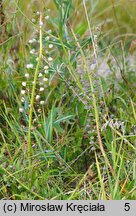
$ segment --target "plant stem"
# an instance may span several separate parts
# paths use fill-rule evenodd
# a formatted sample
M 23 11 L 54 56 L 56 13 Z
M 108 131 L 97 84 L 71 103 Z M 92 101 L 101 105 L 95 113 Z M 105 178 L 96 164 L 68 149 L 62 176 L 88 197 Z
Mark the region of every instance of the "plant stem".
M 42 57 L 42 26 L 40 26 L 40 45 L 39 56 L 38 61 L 37 63 L 35 72 L 34 77 L 32 89 L 31 96 L 30 104 L 29 119 L 28 134 L 28 139 L 27 144 L 28 148 L 28 152 L 29 166 L 31 165 L 31 158 L 30 160 L 31 152 L 31 133 L 32 121 L 33 113 L 34 103 L 34 99 L 36 87 L 36 83 L 38 75 L 40 64 Z M 42 15 L 40 15 L 40 23 L 42 20 Z
M 101 137 L 99 122 L 99 115 L 97 107 L 97 102 L 96 97 L 94 93 L 94 89 L 93 82 L 91 75 L 89 73 L 89 69 L 87 63 L 86 65 L 86 60 L 83 52 L 81 48 L 79 43 L 78 42 L 74 33 L 73 31 L 73 34 L 77 43 L 77 44 L 80 49 L 81 54 L 83 58 L 84 63 L 88 73 L 89 82 L 90 82 L 91 91 L 93 92 L 92 97 L 93 101 L 93 105 L 95 114 L 96 127 L 98 139 L 98 144 L 99 142 L 100 149 L 105 160 L 109 168 L 112 175 L 114 176 L 114 171 L 110 163 L 110 162 L 107 157 L 104 149 Z M 94 39 L 90 24 L 87 11 L 86 5 L 84 0 L 83 0 L 83 4 L 84 8 L 87 21 L 89 29 L 90 35 L 92 39 L 92 42 L 94 54 L 96 61 L 97 69 L 98 67 L 98 62 L 97 51 L 96 51 Z

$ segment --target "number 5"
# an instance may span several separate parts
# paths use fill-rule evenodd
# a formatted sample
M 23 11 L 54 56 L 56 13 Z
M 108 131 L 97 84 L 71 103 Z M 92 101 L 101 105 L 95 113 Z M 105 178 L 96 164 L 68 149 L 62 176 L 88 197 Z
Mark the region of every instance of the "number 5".
M 129 211 L 130 209 L 130 203 L 125 203 L 124 211 L 125 209 L 125 211 Z

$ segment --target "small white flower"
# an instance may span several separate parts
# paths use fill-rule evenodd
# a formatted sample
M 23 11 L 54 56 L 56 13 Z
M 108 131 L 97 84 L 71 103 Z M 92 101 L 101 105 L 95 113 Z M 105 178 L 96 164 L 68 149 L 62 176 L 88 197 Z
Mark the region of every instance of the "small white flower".
M 43 82 L 40 82 L 39 85 L 42 86 L 43 84 Z
M 36 118 L 32 121 L 35 122 L 36 122 Z
M 53 48 L 53 44 L 49 44 L 49 47 L 50 49 Z
M 48 80 L 48 78 L 44 77 L 43 80 L 45 82 L 49 81 Z
M 43 111 L 40 109 L 37 110 L 39 114 L 40 113 Z
M 31 104 L 29 104 L 28 106 L 30 109 L 31 105 Z
M 49 18 L 48 14 L 46 17 L 45 15 L 45 19 L 48 20 Z
M 26 87 L 24 86 L 26 86 L 26 82 L 22 82 L 22 86 Z
M 36 100 L 39 100 L 40 98 L 40 96 L 38 95 L 36 95 Z
M 43 76 L 42 73 L 39 73 L 38 77 L 42 77 Z
M 45 36 L 47 37 L 44 39 L 48 41 L 50 38 L 49 36 Z
M 91 150 L 94 151 L 97 149 L 94 147 L 92 147 Z
M 35 81 L 32 81 L 33 86 L 35 83 Z
M 31 40 L 28 41 L 30 44 L 34 42 Z
M 38 11 L 37 10 L 36 15 L 40 15 L 40 12 Z
M 33 64 L 29 64 L 29 67 L 32 68 L 35 66 Z
M 26 67 L 28 69 L 32 68 L 30 69 L 32 69 L 34 65 L 30 63 L 31 64 L 27 64 Z
M 34 23 L 36 22 L 36 21 L 33 17 L 31 21 Z
M 49 73 L 48 70 L 45 70 L 44 73 L 47 74 Z
M 94 40 L 97 40 L 97 35 L 94 35 Z
M 43 105 L 44 103 L 44 101 L 40 101 L 40 104 Z
M 35 49 L 32 49 L 30 52 L 30 54 L 34 54 L 35 53 Z
M 50 28 L 47 32 L 47 33 L 51 34 L 52 32 L 52 30 Z
M 31 44 L 37 41 L 36 40 L 34 37 L 32 40 L 31 38 L 28 42 Z
M 25 90 L 21 90 L 21 94 L 23 95 L 27 92 Z
M 29 78 L 29 74 L 27 72 L 25 75 L 26 78 Z
M 23 108 L 19 108 L 19 112 L 22 113 L 24 112 L 24 109 Z
M 49 68 L 49 66 L 47 65 L 43 67 L 45 68 L 43 69 L 48 70 Z
M 41 20 L 39 23 L 40 26 L 43 26 L 43 22 Z
M 48 57 L 48 61 L 50 62 L 54 59 L 52 57 Z
M 32 42 L 36 42 L 36 39 L 34 38 L 33 37 Z
M 25 103 L 23 102 L 25 102 L 25 98 L 23 96 L 21 99 L 21 102 Z
M 42 87 L 40 87 L 40 91 L 44 91 L 44 88 Z
M 92 64 L 91 66 L 90 64 L 90 69 L 93 70 L 96 68 L 96 64 Z

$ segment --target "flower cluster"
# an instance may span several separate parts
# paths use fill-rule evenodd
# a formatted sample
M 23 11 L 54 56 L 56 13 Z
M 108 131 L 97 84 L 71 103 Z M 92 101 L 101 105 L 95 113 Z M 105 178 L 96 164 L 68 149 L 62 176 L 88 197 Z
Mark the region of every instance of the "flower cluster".
M 120 129 L 124 134 L 125 128 L 125 123 L 117 119 L 110 118 L 105 122 L 107 123 L 104 123 L 101 129 L 101 131 L 105 130 L 108 126 L 112 128 L 114 128 L 118 130 Z
M 87 138 L 88 136 L 90 140 L 89 142 L 91 146 L 91 149 L 92 151 L 95 150 L 95 145 L 94 147 L 95 141 L 95 124 L 93 116 L 94 116 L 92 112 L 93 108 L 92 107 L 92 94 L 88 77 L 88 75 L 85 68 L 83 66 L 81 62 L 81 60 L 79 56 L 77 59 L 77 66 L 76 70 L 79 80 L 82 85 L 82 89 L 76 86 L 70 81 L 68 83 L 69 88 L 72 90 L 74 97 L 78 99 L 84 106 L 85 111 L 86 109 L 87 115 L 86 124 L 84 129 L 84 133 L 87 133 Z
M 45 105 L 46 101 L 46 97 L 48 90 L 48 89 L 50 82 L 51 73 L 53 66 L 53 59 L 55 47 L 53 43 L 51 32 L 52 32 L 50 29 L 45 32 L 45 36 L 43 33 L 43 44 L 42 61 L 41 61 L 37 79 L 35 84 L 34 77 L 34 75 L 38 61 L 39 61 L 39 46 L 40 48 L 39 41 L 39 32 L 38 30 L 34 31 L 33 36 L 29 40 L 27 45 L 29 49 L 30 55 L 30 61 L 26 64 L 25 69 L 26 71 L 24 77 L 26 77 L 22 80 L 21 101 L 21 105 L 19 109 L 20 114 L 21 113 L 27 113 L 29 108 L 30 108 L 30 101 L 32 89 L 32 86 L 36 84 L 36 90 L 34 98 L 34 107 L 37 112 L 40 116 L 42 109 L 41 111 L 41 106 Z M 32 22 L 39 25 L 40 29 L 44 24 L 44 22 L 40 21 L 39 20 L 40 12 L 36 12 L 36 17 L 32 18 Z M 47 22 L 49 19 L 49 10 L 48 10 L 45 15 L 45 21 Z M 34 123 L 36 120 L 35 118 Z
M 98 99 L 102 98 L 101 97 L 100 85 L 97 68 L 98 64 L 97 54 L 98 50 L 98 36 L 99 30 L 97 27 L 96 33 L 93 37 L 94 47 L 95 51 L 87 48 L 84 51 L 84 57 L 82 55 L 79 49 L 79 53 L 76 58 L 76 74 L 82 87 L 82 89 L 73 86 L 75 85 L 69 82 L 69 86 L 71 90 L 72 90 L 75 97 L 84 104 L 84 108 L 87 112 L 87 116 L 86 123 L 84 131 L 87 133 L 90 140 L 91 150 L 95 150 L 95 137 L 97 137 L 96 132 L 96 128 L 95 124 L 94 113 L 92 103 L 92 96 L 93 94 L 97 95 Z M 93 93 L 90 82 L 90 77 L 91 77 L 93 84 Z M 85 61 L 82 59 L 85 57 Z M 77 51 L 78 50 L 74 51 L 77 52 Z

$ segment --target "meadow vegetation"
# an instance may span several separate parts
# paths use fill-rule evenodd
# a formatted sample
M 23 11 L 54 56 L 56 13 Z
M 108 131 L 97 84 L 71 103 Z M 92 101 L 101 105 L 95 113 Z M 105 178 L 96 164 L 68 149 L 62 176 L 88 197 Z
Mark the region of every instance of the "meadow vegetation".
M 0 134 L 0 199 L 18 199 L 25 200 L 44 199 L 61 200 L 84 199 L 99 200 L 136 199 L 136 193 L 136 78 L 135 50 L 136 36 L 135 14 L 136 8 L 135 1 L 117 0 L 72 0 L 47 0 L 37 1 L 31 0 L 27 1 L 23 0 L 0 0 L 0 7 Z

